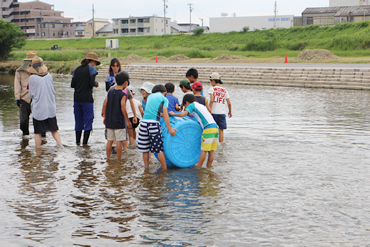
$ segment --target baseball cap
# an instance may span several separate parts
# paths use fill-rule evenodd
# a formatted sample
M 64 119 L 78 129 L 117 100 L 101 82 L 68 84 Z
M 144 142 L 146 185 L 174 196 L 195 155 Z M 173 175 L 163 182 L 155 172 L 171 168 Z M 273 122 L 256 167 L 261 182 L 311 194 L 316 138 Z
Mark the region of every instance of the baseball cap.
M 184 79 L 182 80 L 181 80 L 179 85 L 180 87 L 183 86 L 189 85 L 190 87 L 190 81 L 188 79 Z
M 192 89 L 203 89 L 203 87 L 201 83 L 197 81 L 198 82 L 194 82 L 193 86 L 192 84 Z
M 221 76 L 217 73 L 215 72 L 210 75 L 210 80 L 219 80 L 220 84 L 223 84 L 221 80 Z

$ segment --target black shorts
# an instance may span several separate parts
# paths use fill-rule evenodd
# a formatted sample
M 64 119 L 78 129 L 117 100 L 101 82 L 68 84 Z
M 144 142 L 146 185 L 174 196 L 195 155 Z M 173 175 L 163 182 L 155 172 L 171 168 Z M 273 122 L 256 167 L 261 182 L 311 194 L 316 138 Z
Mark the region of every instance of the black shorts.
M 46 133 L 44 132 L 53 131 L 58 131 L 58 129 L 57 120 L 55 116 L 54 118 L 49 118 L 45 120 L 40 121 L 33 118 L 34 133 L 37 134 Z
M 133 122 L 134 117 L 130 118 L 129 119 L 132 125 L 132 128 L 135 129 L 139 126 L 140 121 L 141 120 L 137 118 L 137 122 L 135 125 Z

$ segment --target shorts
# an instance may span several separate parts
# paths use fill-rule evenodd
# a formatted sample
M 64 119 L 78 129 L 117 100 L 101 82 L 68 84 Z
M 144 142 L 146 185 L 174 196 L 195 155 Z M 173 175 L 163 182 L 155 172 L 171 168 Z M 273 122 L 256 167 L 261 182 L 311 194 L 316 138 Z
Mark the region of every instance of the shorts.
M 140 124 L 139 128 L 138 137 L 138 146 L 139 152 L 145 153 L 148 152 L 155 153 L 159 153 L 163 152 L 163 144 L 161 131 L 161 127 L 159 122 L 146 122 L 144 119 Z
M 140 120 L 141 119 L 137 118 L 137 122 L 135 125 L 133 122 L 134 117 L 130 118 L 129 119 L 132 125 L 132 128 L 135 129 L 139 126 L 140 122 Z
M 54 118 L 49 118 L 45 120 L 40 121 L 33 118 L 34 133 L 37 134 L 46 133 L 44 132 L 53 131 L 51 132 L 58 131 L 58 129 L 57 120 L 55 116 Z
M 225 114 L 212 114 L 213 117 L 219 128 L 220 129 L 222 130 L 227 129 L 226 116 Z
M 217 124 L 213 124 L 207 128 L 203 130 L 202 136 L 201 151 L 215 151 L 217 150 L 217 146 L 219 142 L 219 130 L 216 125 Z
M 115 141 L 113 140 L 120 141 L 127 141 L 127 129 L 106 129 L 107 131 L 107 140 L 110 141 Z

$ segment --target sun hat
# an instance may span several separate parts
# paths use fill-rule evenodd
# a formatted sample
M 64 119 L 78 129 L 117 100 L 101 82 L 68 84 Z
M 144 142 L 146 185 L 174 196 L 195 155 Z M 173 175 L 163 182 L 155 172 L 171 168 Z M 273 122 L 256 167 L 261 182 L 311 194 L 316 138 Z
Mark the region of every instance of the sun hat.
M 29 66 L 27 70 L 29 73 L 33 74 L 44 75 L 48 70 L 44 63 L 43 59 L 40 57 L 37 56 L 32 59 L 32 62 Z
M 37 52 L 35 51 L 28 51 L 26 54 L 26 58 L 23 60 L 31 60 L 35 57 L 37 56 Z
M 150 82 L 144 82 L 140 89 L 140 90 L 144 90 L 148 93 L 150 93 L 148 94 L 152 93 L 152 90 L 154 86 L 154 84 Z
M 223 84 L 221 80 L 221 76 L 217 73 L 215 72 L 210 75 L 210 80 L 219 80 L 219 83 L 222 84 Z
M 101 62 L 98 60 L 98 54 L 93 52 L 88 52 L 86 55 L 85 59 L 96 61 L 96 65 L 100 65 Z
M 179 85 L 180 87 L 183 86 L 189 85 L 190 87 L 190 81 L 188 79 L 184 79 L 182 80 L 181 80 Z
M 132 86 L 130 86 L 126 87 L 130 90 L 132 94 L 135 94 L 135 88 Z
M 198 82 L 194 82 L 193 86 L 192 84 L 192 89 L 203 89 L 203 87 L 201 83 L 197 81 Z

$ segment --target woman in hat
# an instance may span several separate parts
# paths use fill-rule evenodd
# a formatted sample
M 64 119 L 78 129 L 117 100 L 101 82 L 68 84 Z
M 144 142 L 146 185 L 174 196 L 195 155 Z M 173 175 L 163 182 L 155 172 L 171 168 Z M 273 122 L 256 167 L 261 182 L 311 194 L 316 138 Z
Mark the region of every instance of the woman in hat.
M 75 124 L 76 144 L 80 145 L 82 133 L 82 130 L 84 130 L 83 143 L 85 146 L 88 142 L 89 137 L 92 130 L 92 126 L 94 115 L 94 101 L 92 96 L 94 87 L 98 87 L 99 85 L 95 80 L 96 76 L 98 72 L 94 66 L 101 65 L 97 54 L 93 52 L 89 52 L 86 56 L 81 62 L 81 65 L 74 70 L 72 79 L 71 83 L 71 87 L 74 88 L 74 108 Z
M 37 51 L 30 51 L 26 53 L 26 58 L 22 62 L 21 67 L 16 70 L 14 84 L 14 92 L 16 103 L 19 108 L 20 124 L 20 128 L 22 131 L 23 135 L 29 135 L 29 117 L 31 113 L 31 99 L 29 96 L 29 91 L 27 88 L 29 78 L 29 74 L 27 70 L 29 65 L 31 64 L 33 58 L 37 56 Z
M 51 132 L 58 145 L 62 146 L 58 130 L 56 115 L 55 90 L 54 92 L 53 81 L 52 77 L 47 71 L 47 67 L 45 66 L 42 58 L 35 56 L 32 61 L 27 70 L 31 75 L 29 78 L 29 95 L 32 100 L 31 107 L 32 112 L 36 147 L 37 148 L 41 146 L 41 133 L 49 131 Z

